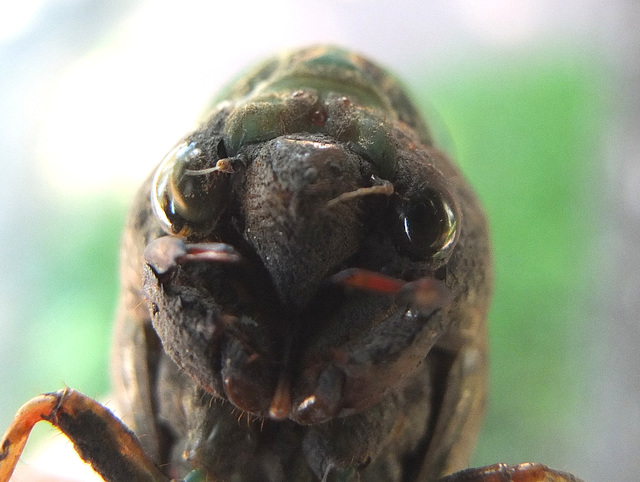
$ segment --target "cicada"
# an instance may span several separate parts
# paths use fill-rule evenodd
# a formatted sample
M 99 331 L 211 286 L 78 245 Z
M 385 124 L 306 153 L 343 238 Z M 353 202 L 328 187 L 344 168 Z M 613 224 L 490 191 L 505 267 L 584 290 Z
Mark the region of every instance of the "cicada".
M 137 437 L 98 403 L 69 390 L 43 396 L 22 411 L 19 421 L 48 419 L 70 435 L 78 450 L 107 480 L 326 481 L 432 481 L 467 467 L 483 414 L 487 393 L 487 319 L 492 283 L 491 251 L 486 218 L 477 196 L 452 161 L 434 145 L 429 130 L 395 77 L 360 55 L 335 47 L 317 46 L 281 54 L 263 62 L 230 85 L 210 103 L 199 127 L 181 139 L 142 185 L 130 211 L 122 244 L 122 287 L 113 354 L 113 379 L 123 416 Z M 570 477 L 538 465 L 496 466 L 456 473 L 445 480 L 493 480 L 497 476 L 536 480 L 540 477 Z M 19 437 L 9 430 L 2 446 L 5 467 L 17 458 Z

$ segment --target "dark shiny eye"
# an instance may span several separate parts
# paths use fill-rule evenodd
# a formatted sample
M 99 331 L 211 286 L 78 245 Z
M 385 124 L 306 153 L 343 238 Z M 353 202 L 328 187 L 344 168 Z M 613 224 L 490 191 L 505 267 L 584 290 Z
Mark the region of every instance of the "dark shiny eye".
M 166 232 L 170 234 L 185 236 L 196 234 L 205 235 L 213 229 L 226 207 L 230 189 L 230 175 L 232 171 L 229 159 L 225 158 L 214 161 L 209 160 L 195 142 L 179 144 L 170 152 L 160 165 L 154 177 L 151 192 L 151 203 L 154 214 Z M 217 150 L 224 152 L 224 145 Z
M 421 198 L 405 200 L 400 209 L 400 226 L 398 240 L 398 247 L 412 257 L 422 259 L 430 257 L 440 260 L 447 258 L 457 241 L 459 230 L 459 216 L 456 206 L 434 190 L 428 189 Z

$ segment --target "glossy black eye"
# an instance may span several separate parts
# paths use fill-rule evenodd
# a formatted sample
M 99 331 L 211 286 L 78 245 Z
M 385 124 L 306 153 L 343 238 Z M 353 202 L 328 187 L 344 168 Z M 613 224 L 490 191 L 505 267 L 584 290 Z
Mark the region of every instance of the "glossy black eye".
M 230 189 L 230 175 L 232 171 L 229 159 L 223 158 L 216 161 L 209 160 L 195 142 L 179 144 L 170 152 L 160 165 L 154 177 L 151 192 L 151 203 L 154 214 L 166 232 L 170 234 L 185 236 L 196 234 L 205 235 L 213 229 L 226 207 Z M 217 150 L 224 152 L 224 145 Z
M 447 258 L 457 241 L 459 230 L 459 216 L 456 206 L 444 196 L 433 190 L 427 189 L 420 198 L 403 201 L 399 213 L 400 223 L 398 237 L 398 245 L 399 249 L 412 257 L 422 259 L 429 257 L 440 260 Z

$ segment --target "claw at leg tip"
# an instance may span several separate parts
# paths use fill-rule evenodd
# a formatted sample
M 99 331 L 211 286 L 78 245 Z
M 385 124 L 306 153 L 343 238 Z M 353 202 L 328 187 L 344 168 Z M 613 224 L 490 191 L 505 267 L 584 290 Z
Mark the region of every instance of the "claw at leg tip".
M 270 417 L 277 420 L 281 420 L 287 418 L 291 411 L 291 404 L 290 383 L 283 377 L 279 382 L 269 409 L 269 413 Z

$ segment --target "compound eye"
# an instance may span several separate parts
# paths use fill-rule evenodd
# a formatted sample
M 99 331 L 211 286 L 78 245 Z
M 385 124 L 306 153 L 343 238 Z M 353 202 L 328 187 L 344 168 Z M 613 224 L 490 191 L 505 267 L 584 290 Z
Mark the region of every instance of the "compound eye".
M 400 209 L 400 225 L 399 248 L 410 256 L 419 259 L 430 257 L 437 260 L 447 259 L 456 243 L 459 232 L 459 213 L 456 205 L 445 196 L 431 189 L 427 189 L 420 198 L 404 201 Z
M 151 203 L 153 212 L 163 228 L 167 233 L 180 236 L 188 236 L 193 234 L 206 235 L 213 229 L 226 208 L 230 191 L 230 177 L 231 169 L 229 160 L 225 158 L 215 161 L 209 160 L 195 142 L 179 144 L 170 152 L 159 166 L 154 177 L 151 192 Z

